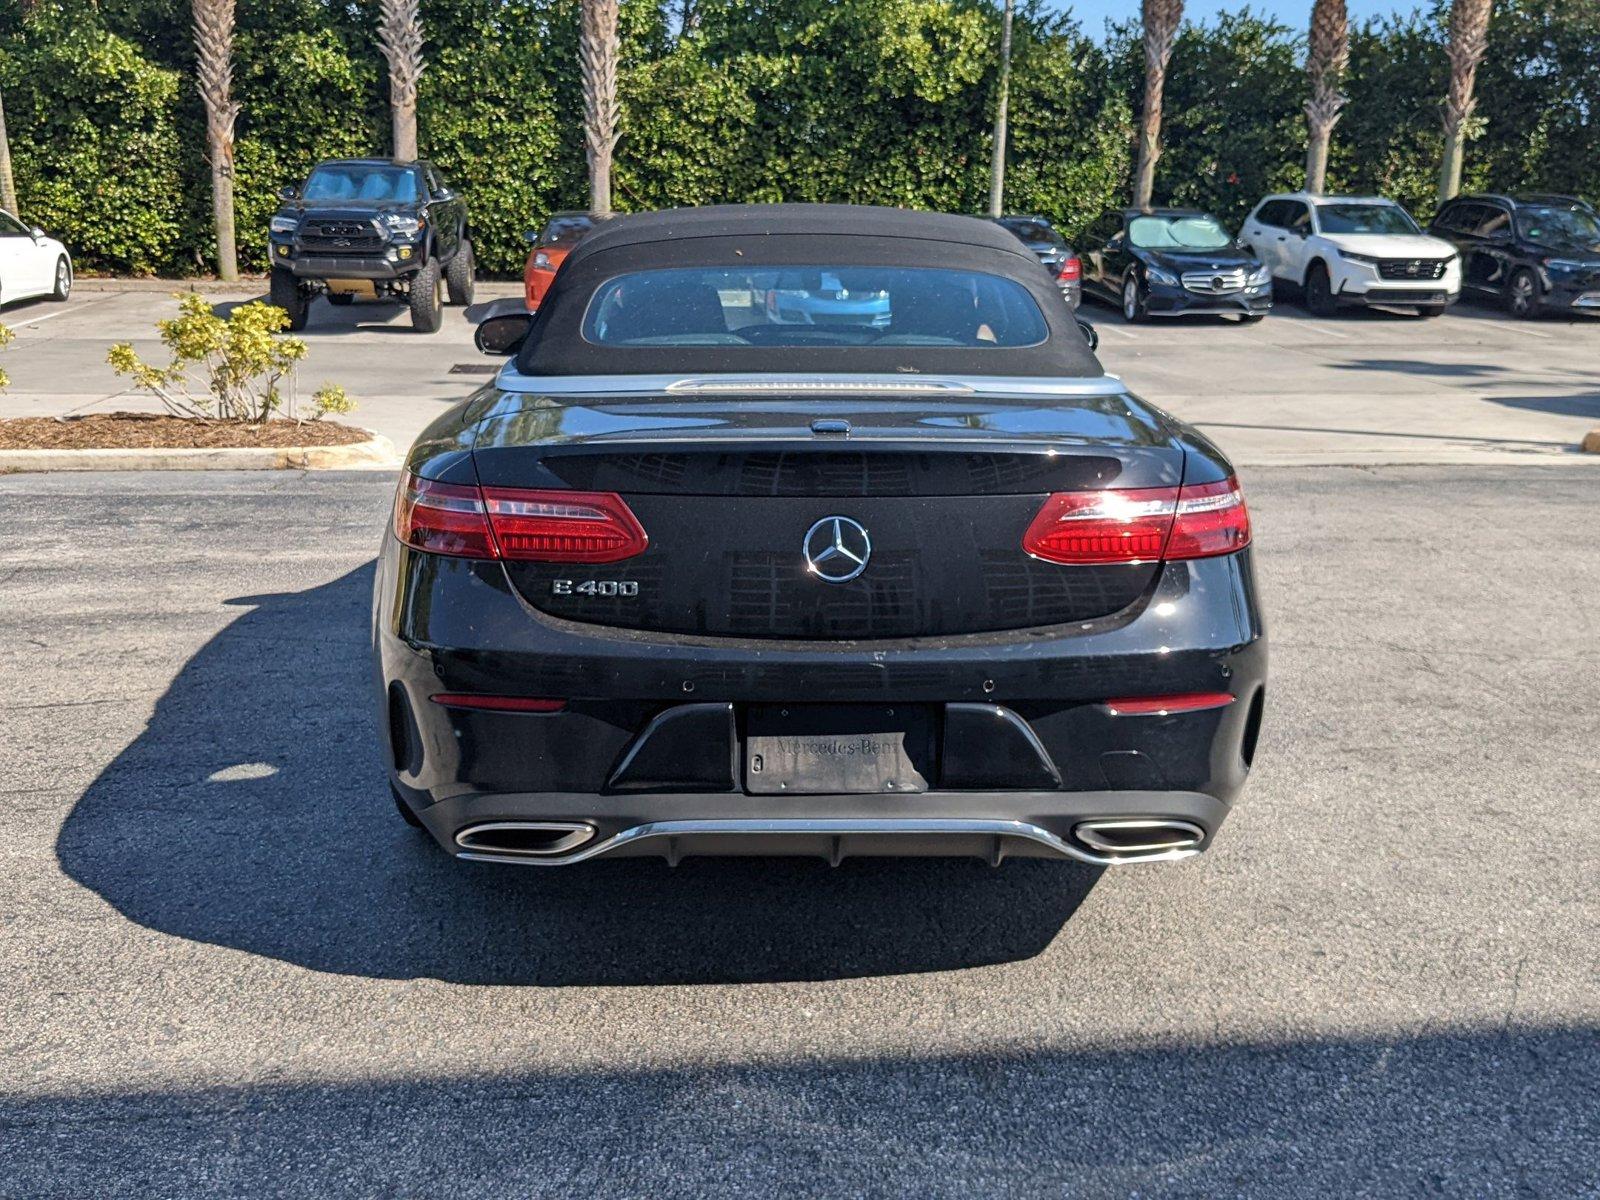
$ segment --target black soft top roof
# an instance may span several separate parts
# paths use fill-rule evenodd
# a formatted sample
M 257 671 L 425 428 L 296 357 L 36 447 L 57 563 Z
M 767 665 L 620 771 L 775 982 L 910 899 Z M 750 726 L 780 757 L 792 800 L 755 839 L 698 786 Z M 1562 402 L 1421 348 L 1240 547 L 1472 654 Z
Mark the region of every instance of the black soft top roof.
M 1003 227 L 980 218 L 862 206 L 777 204 L 713 206 L 617 217 L 597 227 L 570 251 L 539 310 L 517 364 L 524 375 L 585 375 L 726 372 L 880 372 L 1010 376 L 1100 376 L 1104 372 L 1083 339 L 1069 306 L 1034 254 Z M 929 267 L 980 272 L 1016 281 L 1036 300 L 1050 331 L 1045 342 L 1031 347 L 855 346 L 797 347 L 668 346 L 598 346 L 582 337 L 582 321 L 595 290 L 610 278 L 636 271 L 690 267 L 732 268 L 807 265 L 856 265 Z

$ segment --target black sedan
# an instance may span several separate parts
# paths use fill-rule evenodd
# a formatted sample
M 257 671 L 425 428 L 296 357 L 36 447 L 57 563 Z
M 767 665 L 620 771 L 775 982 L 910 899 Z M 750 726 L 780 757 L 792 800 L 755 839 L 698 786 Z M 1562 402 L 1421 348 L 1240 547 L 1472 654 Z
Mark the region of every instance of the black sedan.
M 1236 315 L 1246 322 L 1259 321 L 1272 307 L 1271 271 L 1249 251 L 1242 248 L 1214 217 L 1198 210 L 1177 208 L 1140 209 L 1127 208 L 1107 212 L 1089 224 L 1082 235 L 1084 288 L 1088 296 L 1119 307 L 1127 321 L 1138 322 L 1150 317 L 1210 314 Z
M 1229 462 L 1199 433 L 1135 397 L 1102 370 L 1049 279 L 1012 235 L 977 219 L 868 208 L 752 205 L 620 217 L 578 244 L 537 313 L 492 317 L 479 326 L 480 348 L 514 354 L 495 380 L 435 420 L 408 453 L 377 568 L 373 611 L 376 682 L 389 774 L 401 814 L 460 859 L 558 866 L 608 856 L 729 854 L 1038 856 L 1102 864 L 1181 859 L 1208 847 L 1247 780 L 1262 720 L 1266 658 L 1245 503 Z M 807 323 L 773 321 L 763 299 L 779 274 L 887 298 L 887 324 L 830 318 L 822 305 Z
M 1013 233 L 1039 260 L 1051 277 L 1055 280 L 1072 308 L 1077 309 L 1081 302 L 1081 259 L 1075 250 L 1048 219 L 1041 216 L 1016 214 L 991 218 L 997 224 Z
M 1600 311 L 1600 222 L 1590 206 L 1577 198 L 1547 195 L 1529 196 L 1477 195 L 1460 197 L 1441 207 L 1428 232 L 1454 244 L 1462 257 L 1462 293 L 1500 302 L 1512 316 L 1527 319 L 1546 311 Z

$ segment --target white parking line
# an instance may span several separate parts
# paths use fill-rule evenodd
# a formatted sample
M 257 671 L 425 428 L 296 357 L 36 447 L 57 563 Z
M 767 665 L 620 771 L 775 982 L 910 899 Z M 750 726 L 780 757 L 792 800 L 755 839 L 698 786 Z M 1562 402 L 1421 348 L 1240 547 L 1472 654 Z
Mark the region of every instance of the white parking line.
M 1506 332 L 1517 333 L 1548 340 L 1554 338 L 1552 334 L 1529 328 L 1517 324 L 1503 323 L 1495 327 Z
M 1115 325 L 1105 324 L 1096 324 L 1095 327 L 1098 331 L 1110 332 L 1132 340 L 1138 340 L 1138 335 L 1130 330 Z
M 78 305 L 71 308 L 58 310 L 36 317 L 17 322 L 11 327 L 16 328 L 23 328 L 88 307 L 91 302 Z

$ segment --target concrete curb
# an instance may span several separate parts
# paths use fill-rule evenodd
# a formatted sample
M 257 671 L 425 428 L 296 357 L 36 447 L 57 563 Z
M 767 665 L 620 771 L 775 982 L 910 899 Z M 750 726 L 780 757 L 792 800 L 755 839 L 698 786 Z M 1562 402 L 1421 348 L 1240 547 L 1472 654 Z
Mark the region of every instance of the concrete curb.
M 216 293 L 265 292 L 269 284 L 267 277 L 245 277 L 233 283 L 207 279 L 103 278 L 78 276 L 73 280 L 74 292 L 147 292 L 167 295 L 183 292 Z
M 0 450 L 0 472 L 195 470 L 391 470 L 399 464 L 394 447 L 389 439 L 375 433 L 367 442 L 333 446 L 257 448 L 173 448 Z
M 1600 427 L 1589 432 L 1584 438 L 1581 444 L 1582 451 L 1593 454 L 1600 454 Z

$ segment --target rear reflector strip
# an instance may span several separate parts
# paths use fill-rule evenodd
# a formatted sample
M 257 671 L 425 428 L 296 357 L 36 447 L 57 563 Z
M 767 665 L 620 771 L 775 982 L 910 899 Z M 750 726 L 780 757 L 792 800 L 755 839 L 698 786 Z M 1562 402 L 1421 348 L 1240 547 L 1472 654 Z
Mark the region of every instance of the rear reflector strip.
M 1206 710 L 1224 707 L 1232 703 L 1236 697 L 1224 692 L 1209 692 L 1160 696 L 1123 698 L 1104 701 L 1104 705 L 1114 716 L 1166 715 Z
M 549 713 L 563 711 L 566 706 L 566 700 L 539 698 L 453 693 L 441 693 L 430 696 L 433 702 L 445 707 L 491 711 L 529 713 Z

